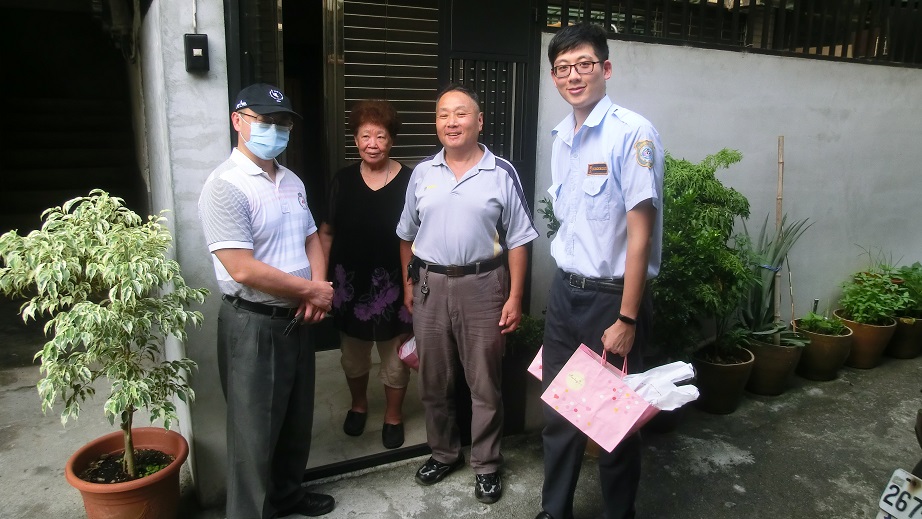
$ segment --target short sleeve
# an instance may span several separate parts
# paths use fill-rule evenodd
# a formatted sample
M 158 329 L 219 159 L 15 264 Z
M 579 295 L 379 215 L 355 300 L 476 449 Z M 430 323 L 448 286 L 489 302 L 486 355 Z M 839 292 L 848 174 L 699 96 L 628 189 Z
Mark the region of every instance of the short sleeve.
M 219 178 L 215 178 L 207 183 L 204 188 L 199 203 L 199 211 L 206 240 L 211 251 L 230 247 L 221 247 L 221 243 L 234 243 L 238 245 L 247 244 L 252 248 L 253 240 L 251 228 L 249 204 L 245 195 L 233 184 Z
M 630 210 L 639 203 L 652 198 L 657 206 L 660 195 L 657 191 L 656 179 L 662 177 L 664 165 L 664 153 L 658 132 L 651 126 L 639 126 L 625 141 L 624 160 L 621 166 L 621 184 L 626 210 Z

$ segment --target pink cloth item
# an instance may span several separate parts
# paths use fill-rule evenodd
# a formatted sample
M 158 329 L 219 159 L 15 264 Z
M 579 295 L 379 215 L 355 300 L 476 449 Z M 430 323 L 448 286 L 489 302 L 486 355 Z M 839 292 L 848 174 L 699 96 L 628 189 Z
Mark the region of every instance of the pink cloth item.
M 660 410 L 640 397 L 623 380 L 626 366 L 619 371 L 585 345 L 581 344 L 542 395 L 542 400 L 558 412 L 610 453 L 625 438 L 637 430 L 654 416 Z
M 409 367 L 414 370 L 418 371 L 419 367 L 419 360 L 416 347 L 415 335 L 413 336 L 399 346 L 398 353 L 399 358 Z

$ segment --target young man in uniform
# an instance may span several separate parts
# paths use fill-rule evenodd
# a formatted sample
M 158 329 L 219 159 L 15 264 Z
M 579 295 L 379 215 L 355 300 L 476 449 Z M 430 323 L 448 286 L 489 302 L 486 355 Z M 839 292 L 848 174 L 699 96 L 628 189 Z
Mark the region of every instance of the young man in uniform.
M 472 395 L 471 465 L 475 473 L 475 498 L 484 503 L 495 503 L 502 495 L 500 443 L 503 425 L 501 382 L 504 334 L 514 331 L 520 322 L 527 258 L 526 244 L 538 237 L 519 178 L 513 166 L 477 142 L 484 121 L 476 93 L 464 87 L 453 85 L 442 91 L 437 99 L 436 128 L 443 150 L 417 164 L 409 182 L 404 209 L 396 232 L 401 240 L 401 263 L 411 267 L 404 303 L 412 313 L 419 358 L 420 392 L 425 412 L 427 439 L 433 455 L 416 473 L 416 481 L 423 485 L 435 484 L 464 463 L 455 415 L 455 382 L 459 360 Z M 508 271 L 504 263 L 508 253 Z
M 609 362 L 620 366 L 626 356 L 631 372 L 641 371 L 641 352 L 650 331 L 651 305 L 645 282 L 659 272 L 662 229 L 662 188 L 665 156 L 658 132 L 644 117 L 613 103 L 606 94 L 606 82 L 612 74 L 605 31 L 596 25 L 580 24 L 559 30 L 547 48 L 552 78 L 561 96 L 572 106 L 572 112 L 553 131 L 551 195 L 555 214 L 561 224 L 550 250 L 558 266 L 549 294 L 543 352 L 543 381 L 545 389 L 582 342 L 598 353 L 607 350 Z M 588 437 L 557 412 L 545 404 L 543 437 L 545 468 L 541 513 L 535 519 L 572 519 L 573 497 Z M 640 442 L 637 433 L 626 439 L 611 453 L 601 451 L 599 458 L 600 484 L 606 519 L 623 519 L 635 517 L 634 503 L 640 474 Z
M 199 211 L 223 299 L 218 322 L 218 358 L 221 381 L 227 403 L 227 451 L 228 472 L 226 513 L 228 519 L 272 519 L 293 514 L 320 516 L 334 509 L 334 499 L 328 495 L 309 493 L 300 486 L 309 456 L 314 401 L 315 355 L 306 330 L 297 324 L 317 322 L 331 309 L 333 289 L 325 279 L 327 269 L 302 180 L 275 160 L 287 145 L 295 114 L 287 97 L 273 85 L 255 84 L 240 91 L 231 118 L 239 143 L 227 160 L 216 168 L 208 178 L 199 201 Z

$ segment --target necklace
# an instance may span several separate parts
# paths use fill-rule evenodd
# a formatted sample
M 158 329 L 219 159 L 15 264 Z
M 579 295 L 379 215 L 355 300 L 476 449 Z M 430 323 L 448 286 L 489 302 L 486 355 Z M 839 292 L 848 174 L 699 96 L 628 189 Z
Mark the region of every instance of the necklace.
M 388 182 L 391 168 L 390 159 L 388 159 L 388 165 L 384 179 L 383 183 L 381 185 L 378 189 L 380 189 L 386 186 Z M 372 172 L 371 168 L 362 160 L 360 167 L 360 171 L 363 166 L 367 170 L 370 175 Z

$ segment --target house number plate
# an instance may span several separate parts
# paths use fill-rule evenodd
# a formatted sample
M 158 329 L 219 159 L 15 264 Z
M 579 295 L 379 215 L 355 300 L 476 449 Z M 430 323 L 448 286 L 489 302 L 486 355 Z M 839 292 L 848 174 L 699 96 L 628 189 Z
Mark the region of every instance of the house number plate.
M 879 505 L 881 512 L 877 517 L 888 519 L 922 519 L 922 480 L 902 469 L 897 469 L 893 474 L 880 498 Z

